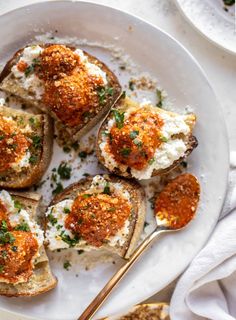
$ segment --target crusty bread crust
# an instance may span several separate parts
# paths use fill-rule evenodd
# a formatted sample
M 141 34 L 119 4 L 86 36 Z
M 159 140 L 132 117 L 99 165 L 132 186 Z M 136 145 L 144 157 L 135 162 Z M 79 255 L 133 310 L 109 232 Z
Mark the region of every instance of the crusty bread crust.
M 84 51 L 83 52 L 88 58 L 89 62 L 94 64 L 100 67 L 107 75 L 109 85 L 113 88 L 113 95 L 107 97 L 107 101 L 104 105 L 100 107 L 97 114 L 86 123 L 81 124 L 74 128 L 70 128 L 60 122 L 60 120 L 53 111 L 52 111 L 40 101 L 35 99 L 35 97 L 29 94 L 26 90 L 19 86 L 17 81 L 11 72 L 11 68 L 16 64 L 21 54 L 24 49 L 19 49 L 7 63 L 4 68 L 0 75 L 0 89 L 7 92 L 19 97 L 28 104 L 29 104 L 39 109 L 48 114 L 60 123 L 61 127 L 67 131 L 70 135 L 70 140 L 78 140 L 99 122 L 107 113 L 117 100 L 121 94 L 121 87 L 117 78 L 113 72 L 102 62 L 93 56 L 88 53 Z M 41 47 L 47 47 L 53 44 L 40 44 Z M 72 46 L 68 46 L 73 52 L 76 48 Z
M 96 154 L 99 161 L 103 166 L 113 174 L 120 176 L 122 176 L 126 178 L 131 179 L 133 178 L 130 171 L 130 167 L 129 169 L 128 167 L 126 172 L 121 171 L 118 167 L 117 167 L 112 170 L 105 165 L 105 161 L 103 156 L 101 152 L 100 145 L 102 141 L 102 133 L 105 131 L 108 120 L 110 119 L 112 115 L 110 111 L 101 124 L 100 128 L 99 128 L 97 137 L 96 146 Z M 170 172 L 180 165 L 182 161 L 184 161 L 198 145 L 198 142 L 195 136 L 193 136 L 191 132 L 188 136 L 184 137 L 180 135 L 180 138 L 183 138 L 187 147 L 186 151 L 184 156 L 180 158 L 173 162 L 173 164 L 169 167 L 164 169 L 154 170 L 153 169 L 152 177 L 156 176 L 160 176 Z M 196 121 L 196 116 L 194 115 L 189 115 L 189 118 L 187 122 L 192 132 L 194 126 Z M 117 108 L 122 104 L 123 100 L 121 97 L 116 103 L 113 108 Z M 164 110 L 160 109 L 159 108 L 160 112 L 169 112 Z M 129 103 L 133 104 L 133 103 L 129 98 Z
M 40 180 L 47 169 L 50 163 L 51 158 L 52 154 L 53 140 L 53 121 L 47 114 L 33 115 L 20 110 L 11 109 L 7 107 L 0 106 L 0 112 L 7 114 L 20 115 L 25 118 L 36 117 L 40 117 L 40 121 L 42 122 L 42 130 L 41 134 L 42 142 L 42 150 L 39 161 L 36 165 L 32 165 L 25 171 L 19 174 L 14 174 L 14 177 L 9 177 L 13 179 L 9 179 L 5 181 L 0 181 L 0 187 L 5 188 L 9 188 L 16 189 L 29 187 L 35 184 Z
M 104 175 L 106 180 L 115 183 L 121 183 L 125 189 L 129 192 L 131 196 L 132 212 L 129 229 L 129 233 L 125 242 L 122 247 L 112 247 L 106 244 L 101 247 L 110 251 L 115 252 L 127 260 L 135 248 L 142 232 L 144 224 L 146 212 L 145 193 L 143 189 L 140 184 L 133 180 L 128 180 L 111 175 Z M 78 183 L 75 183 L 69 186 L 65 189 L 59 194 L 55 196 L 50 205 L 51 206 L 66 199 L 75 199 L 78 193 L 88 190 L 90 186 L 92 181 L 92 177 L 88 177 L 79 181 Z
M 0 282 L 0 295 L 11 297 L 15 297 L 26 296 L 30 297 L 38 295 L 46 292 L 52 289 L 57 285 L 57 281 L 56 277 L 52 273 L 49 264 L 48 258 L 45 250 L 43 246 L 40 249 L 40 257 L 36 260 L 34 269 L 32 275 L 27 283 L 22 283 L 14 285 L 13 284 L 3 283 Z M 17 192 L 10 192 L 11 195 L 21 203 L 23 204 L 29 214 L 31 218 L 37 220 L 38 213 L 38 208 L 41 197 L 39 194 L 31 192 L 23 192 L 25 193 Z

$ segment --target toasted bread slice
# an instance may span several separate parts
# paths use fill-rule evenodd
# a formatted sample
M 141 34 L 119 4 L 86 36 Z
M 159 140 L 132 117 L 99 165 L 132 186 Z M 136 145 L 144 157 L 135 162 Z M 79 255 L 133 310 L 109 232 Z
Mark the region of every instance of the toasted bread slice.
M 146 179 L 169 172 L 178 166 L 197 146 L 197 139 L 191 134 L 196 121 L 195 114 L 181 115 L 152 106 L 149 102 L 140 104 L 127 98 L 118 101 L 103 122 L 99 130 L 96 146 L 97 155 L 99 162 L 112 173 L 128 178 Z M 112 144 L 116 147 L 116 155 L 122 158 L 122 162 L 118 160 L 112 151 Z M 139 168 L 131 165 L 139 165 L 142 160 L 145 167 Z M 157 139 L 158 146 L 153 148 L 153 139 Z M 148 151 L 154 150 L 151 158 L 148 158 Z M 134 118 L 133 113 L 140 122 L 131 122 Z M 154 121 L 150 126 L 145 126 L 147 121 Z M 113 128 L 116 128 L 114 132 L 120 136 L 110 134 Z M 153 120 L 148 118 L 149 114 L 153 114 Z
M 105 249 L 113 252 L 124 258 L 128 258 L 133 251 L 136 245 L 142 231 L 146 212 L 145 207 L 145 195 L 141 186 L 134 181 L 129 181 L 114 176 L 104 175 L 98 175 L 94 177 L 89 177 L 69 186 L 61 193 L 54 198 L 46 214 L 47 220 L 46 240 L 48 240 L 48 245 L 49 249 L 53 250 L 72 247 L 89 251 L 93 249 Z M 86 204 L 85 210 L 80 217 L 76 216 L 77 221 L 73 224 L 80 224 L 82 228 L 86 228 L 85 223 L 88 225 L 88 219 L 96 219 L 89 222 L 92 223 L 96 230 L 91 230 L 89 234 L 93 234 L 92 240 L 87 238 L 85 234 L 88 230 L 82 235 L 80 231 L 80 239 L 76 239 L 76 233 L 69 230 L 64 226 L 69 213 L 69 217 L 71 214 L 71 209 L 74 204 L 74 200 L 81 198 L 83 203 L 83 196 L 89 201 L 93 198 L 91 195 L 97 195 L 98 199 L 93 199 L 97 204 L 101 203 L 101 207 L 109 204 L 110 207 L 103 212 L 101 208 L 93 210 L 93 204 Z M 97 232 L 101 234 L 100 226 L 105 222 L 116 221 L 124 212 L 127 205 L 129 206 L 128 216 L 126 216 L 122 226 L 116 230 L 115 234 L 109 235 L 105 235 L 100 244 L 94 244 L 94 239 L 97 239 Z M 104 213 L 101 218 L 100 212 Z M 106 199 L 102 200 L 105 194 Z M 120 200 L 122 198 L 122 206 Z
M 59 126 L 68 132 L 72 140 L 77 140 L 92 128 L 109 110 L 121 93 L 121 87 L 116 77 L 110 69 L 102 62 L 88 53 L 70 46 L 67 47 L 60 45 L 64 50 L 70 50 L 74 53 L 76 51 L 80 57 L 80 64 L 83 59 L 92 70 L 97 69 L 91 72 L 99 73 L 106 77 L 106 83 L 96 84 L 96 88 L 94 89 L 89 97 L 85 95 L 88 90 L 86 83 L 82 86 L 83 82 L 82 67 L 73 73 L 73 79 L 71 76 L 71 69 L 68 73 L 64 68 L 62 73 L 57 70 L 51 79 L 39 79 L 39 73 L 43 71 L 42 69 L 37 73 L 40 68 L 40 53 L 47 48 L 51 48 L 54 44 L 45 44 L 38 46 L 38 54 L 32 51 L 31 58 L 31 63 L 22 74 L 22 78 L 18 78 L 19 72 L 14 73 L 12 70 L 24 57 L 24 50 L 32 47 L 27 47 L 19 50 L 14 55 L 7 63 L 0 76 L 0 89 L 20 97 L 23 101 L 36 107 L 47 113 L 59 122 Z M 61 56 L 62 61 L 59 68 L 70 64 L 68 56 Z M 81 116 L 80 121 L 74 122 L 79 113 L 81 107 L 85 111 Z M 46 86 L 51 88 L 47 95 L 45 93 Z M 29 62 L 29 54 L 24 58 Z M 74 75 L 80 77 L 78 81 L 75 79 Z M 54 47 L 59 47 L 59 45 L 55 45 Z M 29 85 L 29 78 L 31 82 Z
M 0 152 L 2 158 L 0 168 L 0 186 L 4 188 L 23 188 L 32 186 L 40 180 L 45 172 L 50 162 L 52 153 L 53 137 L 53 125 L 52 121 L 48 115 L 42 114 L 35 115 L 19 110 L 12 109 L 7 107 L 0 106 Z M 7 153 L 10 152 L 11 156 Z
M 38 295 L 46 292 L 52 289 L 57 285 L 57 281 L 56 277 L 52 273 L 49 264 L 48 258 L 45 250 L 42 244 L 39 249 L 39 255 L 34 262 L 34 266 L 33 273 L 27 282 L 23 282 L 15 284 L 3 282 L 2 283 L 0 279 L 0 295 L 11 297 L 29 296 L 30 297 Z M 19 205 L 28 212 L 31 221 L 39 221 L 39 205 L 41 196 L 36 193 L 28 192 L 10 192 L 11 196 L 15 203 Z
M 101 319 L 99 320 L 168 320 L 170 319 L 169 314 L 169 305 L 165 303 L 151 303 L 147 304 L 142 304 L 134 306 L 127 311 L 119 314 Z

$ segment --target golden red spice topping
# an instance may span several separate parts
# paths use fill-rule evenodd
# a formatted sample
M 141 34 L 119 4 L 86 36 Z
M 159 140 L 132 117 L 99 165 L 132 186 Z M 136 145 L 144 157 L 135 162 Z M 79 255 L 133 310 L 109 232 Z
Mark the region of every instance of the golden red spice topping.
M 26 152 L 29 146 L 29 143 L 26 138 L 23 134 L 19 132 L 19 130 L 16 125 L 13 121 L 8 121 L 1 116 L 0 117 L 0 172 L 2 172 L 10 168 L 11 164 L 17 162 L 17 160 L 21 158 Z
M 75 75 L 68 76 L 56 81 L 52 82 L 47 82 L 45 86 L 44 103 L 53 110 L 59 119 L 64 123 L 71 127 L 76 126 L 82 122 L 89 116 L 93 115 L 99 105 L 98 97 L 97 93 L 95 89 L 96 85 L 86 72 L 82 71 Z
M 45 80 L 45 81 L 49 79 L 54 80 L 58 78 L 63 76 L 70 75 L 73 70 L 79 65 L 80 60 L 78 55 L 74 53 L 71 49 L 63 45 L 50 45 L 44 49 L 40 56 L 40 62 L 36 68 L 36 72 L 41 79 Z
M 167 185 L 159 195 L 156 200 L 155 207 L 155 215 L 161 220 L 167 220 L 167 224 L 173 229 L 183 228 L 189 222 L 192 220 L 195 214 L 199 200 L 200 194 L 200 187 L 197 178 L 190 174 L 185 173 L 179 176 L 168 183 Z
M 112 195 L 104 194 L 95 194 L 91 195 L 83 194 L 76 198 L 73 204 L 71 212 L 68 216 L 65 223 L 65 227 L 69 229 L 74 233 L 80 236 L 90 244 L 97 247 L 102 246 L 108 238 L 113 236 L 125 225 L 125 221 L 129 218 L 131 210 L 131 206 L 126 199 Z
M 32 274 L 32 259 L 35 255 L 38 249 L 38 243 L 37 241 L 31 232 L 22 231 L 16 230 L 11 226 L 10 222 L 5 205 L 0 201 L 0 264 L 0 278 L 3 278 L 9 282 L 14 283 L 22 280 L 27 281 Z
M 43 50 L 43 51 L 39 58 L 39 62 L 36 68 L 36 74 L 45 81 L 45 92 L 43 98 L 44 104 L 52 110 L 63 123 L 71 127 L 77 126 L 82 123 L 86 123 L 89 117 L 97 113 L 97 110 L 99 106 L 99 100 L 97 88 L 103 85 L 103 80 L 99 77 L 94 77 L 89 74 L 83 62 L 80 62 L 80 57 L 69 48 L 62 45 L 51 45 Z
M 0 245 L 0 267 L 1 265 L 0 274 L 0 278 L 5 278 L 8 282 L 13 283 L 23 279 L 26 283 L 32 274 L 32 259 L 35 255 L 38 249 L 38 244 L 36 240 L 31 232 L 17 231 L 11 231 L 11 234 L 14 238 L 14 242 L 2 245 Z
M 138 170 L 142 170 L 148 163 L 153 157 L 156 149 L 161 144 L 160 135 L 160 129 L 163 125 L 163 121 L 159 117 L 158 115 L 144 110 L 139 110 L 130 114 L 129 118 L 125 121 L 123 126 L 119 129 L 115 124 L 112 128 L 110 132 L 109 147 L 110 151 L 113 155 L 116 161 L 127 166 Z

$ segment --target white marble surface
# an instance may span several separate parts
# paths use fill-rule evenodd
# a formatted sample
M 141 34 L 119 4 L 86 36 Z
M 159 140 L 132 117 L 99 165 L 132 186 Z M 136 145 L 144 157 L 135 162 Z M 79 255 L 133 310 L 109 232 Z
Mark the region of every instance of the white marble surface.
M 175 5 L 174 0 L 98 0 L 93 2 L 109 5 L 136 15 L 149 22 L 161 28 L 166 31 L 182 43 L 196 58 L 206 73 L 209 80 L 222 106 L 228 130 L 230 145 L 231 150 L 236 150 L 236 132 L 235 128 L 236 116 L 236 92 L 235 88 L 236 74 L 236 57 L 225 52 L 208 41 L 199 34 L 185 20 L 181 15 Z M 31 0 L 0 0 L 0 15 L 11 10 L 24 5 L 36 2 Z M 165 300 L 170 296 L 173 284 L 169 289 L 159 293 L 155 299 L 161 300 Z M 15 317 L 1 311 L 0 316 L 0 320 L 23 320 L 23 317 Z M 220 134 L 216 132 L 216 144 L 217 142 L 217 135 Z M 206 110 L 207 113 L 207 105 Z

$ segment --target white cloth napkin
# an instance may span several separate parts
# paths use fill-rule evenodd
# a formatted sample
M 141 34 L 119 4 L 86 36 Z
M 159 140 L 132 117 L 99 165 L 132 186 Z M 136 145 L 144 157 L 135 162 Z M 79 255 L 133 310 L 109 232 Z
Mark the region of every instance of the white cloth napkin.
M 191 263 L 180 279 L 173 294 L 170 305 L 170 315 L 172 320 L 201 320 L 205 319 L 220 320 L 229 320 L 236 319 L 236 152 L 232 152 L 230 157 L 231 163 L 231 169 L 229 179 L 229 185 L 226 200 L 218 223 L 213 233 L 205 247 L 201 250 Z

